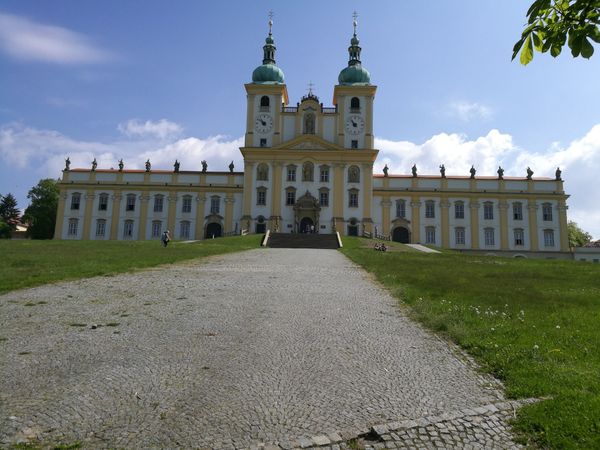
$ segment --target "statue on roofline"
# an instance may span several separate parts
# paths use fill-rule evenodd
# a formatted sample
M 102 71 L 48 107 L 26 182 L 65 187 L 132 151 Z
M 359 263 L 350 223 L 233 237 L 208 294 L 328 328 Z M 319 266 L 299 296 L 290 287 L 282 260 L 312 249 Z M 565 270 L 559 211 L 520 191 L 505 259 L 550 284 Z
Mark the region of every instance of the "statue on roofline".
M 446 168 L 445 170 L 445 165 L 443 164 L 439 166 L 440 172 L 442 178 L 446 178 L 445 172 Z
M 97 167 L 97 161 L 95 157 L 94 160 L 93 159 L 92 164 L 91 171 L 95 171 Z
M 206 160 L 202 160 L 204 161 L 201 161 L 202 167 L 202 171 L 204 174 L 207 170 L 207 164 Z
M 413 177 L 417 177 L 417 167 L 415 163 L 412 167 L 412 175 Z
M 151 164 L 149 159 L 148 159 L 145 164 L 145 168 L 146 172 L 150 172 L 151 170 Z
M 386 164 L 383 169 L 384 177 L 388 177 L 388 172 L 389 168 L 388 168 L 387 164 Z
M 174 172 L 177 173 L 178 173 L 180 168 L 180 164 L 176 158 L 176 160 L 174 164 Z
M 121 171 L 122 173 L 124 166 L 123 160 L 122 157 L 119 161 L 118 165 L 119 169 L 119 171 Z
M 498 175 L 498 179 L 501 180 L 503 180 L 504 170 L 500 165 L 497 171 Z
M 527 167 L 527 180 L 532 180 L 532 177 L 534 173 L 530 168 L 531 167 Z
M 555 179 L 558 181 L 562 181 L 562 180 L 561 176 L 562 172 L 558 166 L 555 173 Z
M 70 163 L 71 165 L 70 159 L 68 156 L 67 159 L 65 161 L 65 167 L 64 171 L 69 171 L 70 169 Z
M 233 173 L 234 169 L 234 165 L 233 160 L 232 160 L 228 167 L 229 167 L 230 174 L 231 173 Z
M 475 170 L 474 166 L 473 164 L 470 170 L 470 178 L 473 179 L 475 178 L 476 172 L 476 168 Z

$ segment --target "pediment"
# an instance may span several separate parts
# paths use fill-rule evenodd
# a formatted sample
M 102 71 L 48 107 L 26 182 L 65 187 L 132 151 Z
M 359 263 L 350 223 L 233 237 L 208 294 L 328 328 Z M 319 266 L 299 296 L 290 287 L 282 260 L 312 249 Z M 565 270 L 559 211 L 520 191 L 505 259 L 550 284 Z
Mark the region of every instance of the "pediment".
M 344 150 L 343 148 L 314 135 L 302 135 L 273 148 L 273 149 L 292 150 L 307 150 L 330 151 L 335 151 Z

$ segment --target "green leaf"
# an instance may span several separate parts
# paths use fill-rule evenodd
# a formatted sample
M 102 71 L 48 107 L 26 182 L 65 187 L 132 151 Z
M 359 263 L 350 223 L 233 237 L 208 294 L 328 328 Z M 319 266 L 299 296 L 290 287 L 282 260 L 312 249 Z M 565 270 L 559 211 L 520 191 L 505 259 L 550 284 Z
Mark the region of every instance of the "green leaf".
M 562 45 L 554 44 L 556 45 L 552 45 L 550 52 L 553 57 L 558 57 L 556 56 L 560 55 L 562 49 Z
M 522 38 L 514 45 L 513 50 L 513 54 L 511 60 L 511 61 L 515 59 L 515 58 L 522 46 L 524 41 L 524 38 Z
M 584 58 L 589 59 L 593 54 L 594 53 L 594 49 L 591 43 L 590 43 L 586 37 L 582 37 L 581 42 L 581 54 Z
M 521 50 L 520 61 L 521 64 L 526 65 L 533 59 L 533 47 L 532 38 L 530 34 L 525 41 L 523 49 Z
M 569 35 L 568 44 L 571 50 L 572 55 L 573 57 L 577 57 L 579 56 L 581 52 L 582 40 L 582 36 L 578 34 L 574 33 L 570 33 Z
M 537 33 L 532 33 L 533 41 L 534 46 L 535 50 L 540 51 L 542 50 L 542 41 L 538 35 Z
M 597 27 L 593 27 L 595 28 L 590 32 L 589 37 L 597 43 L 600 43 L 600 31 Z

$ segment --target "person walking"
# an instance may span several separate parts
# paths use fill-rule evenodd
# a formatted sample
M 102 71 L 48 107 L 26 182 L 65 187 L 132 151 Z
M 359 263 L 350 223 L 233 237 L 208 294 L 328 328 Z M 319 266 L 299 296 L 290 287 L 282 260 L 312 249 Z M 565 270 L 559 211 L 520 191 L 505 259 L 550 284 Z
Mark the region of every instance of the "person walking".
M 161 240 L 163 247 L 167 247 L 168 244 L 170 240 L 170 235 L 169 230 L 165 230 L 162 235 Z

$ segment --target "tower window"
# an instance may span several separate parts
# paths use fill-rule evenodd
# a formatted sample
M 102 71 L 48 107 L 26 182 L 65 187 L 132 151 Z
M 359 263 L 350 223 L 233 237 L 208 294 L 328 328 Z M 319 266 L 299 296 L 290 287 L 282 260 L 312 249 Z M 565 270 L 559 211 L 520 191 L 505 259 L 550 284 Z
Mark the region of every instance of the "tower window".
M 267 147 L 267 139 L 265 138 L 260 138 L 260 147 Z
M 354 149 L 358 149 L 358 140 L 352 140 L 351 143 L 351 148 Z
M 350 108 L 350 112 L 354 113 L 359 112 L 360 112 L 360 101 L 357 97 L 353 97 L 351 100 Z
M 268 96 L 262 96 L 260 102 L 260 111 L 269 111 L 270 107 L 270 101 Z

